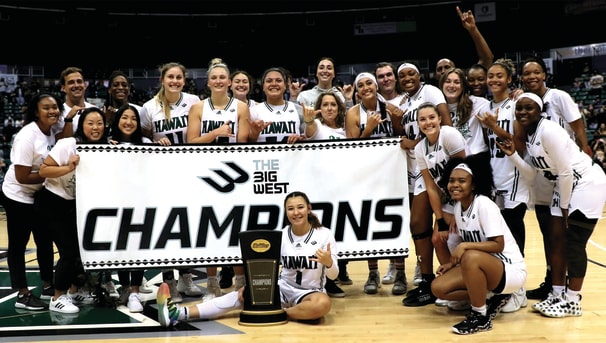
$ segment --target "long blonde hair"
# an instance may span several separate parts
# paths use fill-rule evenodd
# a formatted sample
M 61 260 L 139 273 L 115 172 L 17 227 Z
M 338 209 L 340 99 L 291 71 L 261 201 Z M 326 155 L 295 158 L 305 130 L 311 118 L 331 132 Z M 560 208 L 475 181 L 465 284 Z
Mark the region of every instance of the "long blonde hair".
M 170 104 L 165 94 L 165 90 L 162 81 L 167 71 L 172 68 L 177 67 L 182 71 L 185 78 L 186 72 L 186 68 L 182 64 L 175 62 L 171 62 L 163 65 L 159 67 L 160 75 L 161 86 L 156 96 L 156 101 L 161 104 L 166 119 L 170 121 L 171 115 L 171 109 Z

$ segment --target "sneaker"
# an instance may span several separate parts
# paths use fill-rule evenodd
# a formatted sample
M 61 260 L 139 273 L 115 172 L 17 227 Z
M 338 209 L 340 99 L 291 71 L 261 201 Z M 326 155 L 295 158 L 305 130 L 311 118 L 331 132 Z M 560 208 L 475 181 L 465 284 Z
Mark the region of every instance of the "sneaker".
M 449 310 L 454 311 L 465 311 L 471 308 L 471 304 L 469 301 L 465 300 L 460 300 L 462 301 L 448 301 L 448 302 L 447 306 Z
M 171 294 L 171 290 L 169 284 L 165 282 L 161 284 L 158 290 L 157 294 L 157 298 L 158 320 L 162 326 L 167 327 L 175 326 L 178 322 L 179 309 L 177 305 L 172 301 Z
M 101 287 L 107 291 L 109 295 L 112 299 L 117 299 L 121 296 L 120 295 L 117 291 L 115 286 L 112 280 L 110 280 L 101 284 Z
M 561 301 L 562 301 L 561 294 L 557 294 L 552 291 L 551 290 L 545 300 L 535 303 L 532 307 L 534 311 L 540 312 L 543 307 L 551 306 Z
M 353 281 L 349 276 L 348 272 L 345 270 L 340 270 L 337 280 L 341 285 L 352 285 L 353 283 Z
M 553 303 L 552 305 L 547 306 L 543 306 L 539 311 L 545 316 L 555 318 L 560 318 L 572 316 L 582 316 L 581 297 L 580 293 L 577 297 L 577 299 L 573 299 L 569 297 L 564 291 L 561 296 L 561 301 Z
M 396 276 L 396 271 L 395 266 L 393 263 L 389 263 L 387 271 L 381 282 L 383 283 L 381 284 L 392 284 L 395 282 Z
M 413 283 L 415 286 L 419 286 L 423 280 L 420 264 L 418 261 L 415 267 L 415 272 L 414 276 Z
M 177 284 L 177 291 L 186 295 L 187 296 L 201 296 L 203 293 L 201 289 L 194 283 L 193 278 L 193 273 L 187 273 L 179 276 L 179 280 Z
M 127 307 L 128 307 L 130 313 L 138 313 L 143 312 L 143 306 L 141 302 L 141 298 L 139 293 L 131 293 L 128 297 Z
M 326 292 L 329 297 L 339 298 L 343 298 L 345 297 L 345 293 L 341 288 L 337 286 L 334 280 L 331 280 L 327 278 L 326 280 L 325 287 Z
M 119 300 L 119 304 L 124 305 L 126 306 L 128 302 L 128 299 L 131 293 L 131 288 L 129 287 L 123 287 L 122 289 L 121 287 L 121 292 Z
M 220 272 L 219 273 L 219 285 L 221 289 L 230 288 L 233 284 L 233 278 L 235 275 L 233 268 L 234 267 L 228 266 L 224 266 L 226 267 L 222 267 Z
M 506 313 L 510 313 L 518 311 L 521 308 L 527 307 L 528 303 L 526 294 L 526 290 L 522 287 L 522 288 L 512 294 L 506 305 L 501 309 L 501 312 Z
M 51 312 L 57 312 L 67 314 L 72 314 L 77 313 L 81 310 L 75 305 L 74 305 L 71 297 L 65 294 L 63 294 L 53 301 L 51 297 L 49 304 L 49 309 Z
M 139 292 L 142 293 L 148 294 L 153 293 L 153 290 L 149 284 L 148 286 L 148 281 L 144 276 L 142 282 L 142 283 L 139 289 Z
M 54 286 L 50 285 L 52 286 L 43 287 L 41 292 L 40 299 L 48 300 L 52 298 L 54 296 L 54 292 L 55 292 Z
M 213 295 L 214 297 L 218 297 L 222 295 L 222 292 L 219 284 L 219 280 L 215 277 L 209 277 L 207 280 L 207 294 Z
M 78 289 L 75 293 L 70 293 L 68 290 L 67 296 L 71 298 L 72 303 L 76 305 L 87 305 L 92 304 L 95 302 L 95 298 L 91 295 L 91 293 L 87 291 L 82 289 Z
M 37 311 L 44 310 L 48 308 L 47 304 L 34 295 L 30 291 L 26 294 L 22 295 L 18 293 L 17 299 L 15 303 L 15 308 L 24 309 L 33 311 Z
M 395 275 L 394 282 L 394 284 L 392 288 L 392 294 L 395 295 L 402 295 L 406 294 L 407 288 L 407 282 L 406 277 L 403 271 L 397 271 Z M 385 283 L 385 278 L 383 278 L 382 282 Z
M 487 309 L 487 316 L 489 316 L 491 320 L 495 318 L 501 311 L 503 307 L 507 304 L 512 294 L 494 294 L 486 301 Z
M 447 307 L 449 301 L 444 299 L 438 298 L 437 297 L 434 303 L 434 304 L 439 307 Z
M 422 281 L 416 289 L 409 291 L 403 301 L 404 306 L 413 307 L 424 306 L 430 304 L 435 303 L 436 299 L 435 295 L 431 292 L 431 283 L 427 281 Z
M 165 282 L 168 286 L 169 288 L 171 301 L 175 303 L 179 303 L 183 301 L 183 299 L 181 295 L 177 289 L 177 281 L 173 279 L 171 280 L 165 280 Z
M 464 335 L 471 334 L 484 331 L 488 331 L 492 329 L 492 322 L 491 318 L 487 314 L 486 316 L 482 315 L 478 312 L 472 310 L 466 317 L 466 319 L 452 327 L 452 331 L 458 334 Z
M 364 286 L 364 292 L 367 294 L 376 294 L 381 286 L 381 281 L 380 277 L 379 272 L 371 271 L 370 270 L 368 278 Z
M 529 299 L 536 299 L 542 301 L 546 299 L 551 291 L 552 287 L 550 282 L 542 282 L 538 288 L 526 291 L 526 298 Z

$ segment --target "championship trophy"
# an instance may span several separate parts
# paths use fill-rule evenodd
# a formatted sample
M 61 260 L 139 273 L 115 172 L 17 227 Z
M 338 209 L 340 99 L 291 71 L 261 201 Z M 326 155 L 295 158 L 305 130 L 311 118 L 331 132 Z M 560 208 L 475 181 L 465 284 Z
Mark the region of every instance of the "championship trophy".
M 283 324 L 287 323 L 287 316 L 281 305 L 280 292 L 277 280 L 281 253 L 281 241 L 282 231 L 266 230 L 252 230 L 239 233 L 240 245 L 245 272 L 246 282 L 244 293 L 244 307 L 240 314 L 239 324 L 255 326 Z

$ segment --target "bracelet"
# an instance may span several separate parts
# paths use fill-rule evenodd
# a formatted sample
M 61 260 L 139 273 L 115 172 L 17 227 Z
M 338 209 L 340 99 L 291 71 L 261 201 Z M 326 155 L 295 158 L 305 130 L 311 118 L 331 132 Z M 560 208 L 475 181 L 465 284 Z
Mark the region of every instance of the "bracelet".
M 445 222 L 444 218 L 441 218 L 437 220 L 438 227 L 438 231 L 440 232 L 449 231 L 449 225 Z
M 315 118 L 309 121 L 305 120 L 304 121 L 305 124 L 310 124 L 314 122 L 315 120 Z
M 65 118 L 64 121 L 65 123 L 69 123 L 73 122 L 73 118 Z

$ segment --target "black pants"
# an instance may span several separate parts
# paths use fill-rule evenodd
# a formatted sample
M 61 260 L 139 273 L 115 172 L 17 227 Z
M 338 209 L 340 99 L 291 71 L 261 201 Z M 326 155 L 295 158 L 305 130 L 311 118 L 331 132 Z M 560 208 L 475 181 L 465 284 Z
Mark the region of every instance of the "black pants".
M 8 251 L 7 260 L 9 269 L 12 288 L 17 289 L 28 288 L 28 282 L 26 277 L 25 252 L 31 235 L 33 235 L 36 246 L 36 254 L 41 280 L 52 283 L 53 277 L 54 254 L 52 237 L 48 227 L 47 223 L 40 214 L 35 212 L 34 205 L 15 201 L 6 197 L 0 192 L 7 219 Z
M 67 200 L 43 188 L 36 200 L 36 205 L 43 214 L 43 217 L 48 224 L 53 238 L 59 252 L 59 258 L 56 265 L 55 276 L 55 288 L 61 291 L 65 291 L 69 289 L 72 283 L 78 284 L 78 275 L 84 274 L 80 253 L 77 229 L 76 206 L 75 200 Z

